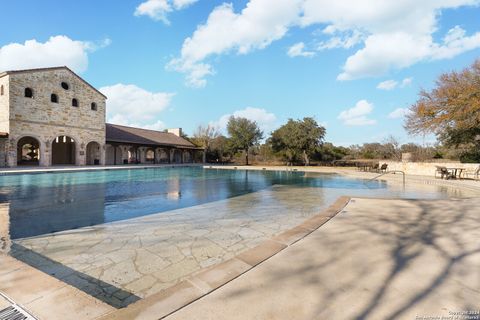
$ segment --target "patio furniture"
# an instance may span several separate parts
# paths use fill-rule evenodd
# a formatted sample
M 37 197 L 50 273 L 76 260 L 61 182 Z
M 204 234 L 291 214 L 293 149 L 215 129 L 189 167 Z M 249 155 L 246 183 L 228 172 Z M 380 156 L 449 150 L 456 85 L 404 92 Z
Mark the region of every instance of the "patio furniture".
M 450 173 L 451 174 L 450 178 L 453 179 L 461 178 L 462 172 L 466 169 L 462 167 L 452 167 L 450 168 L 446 168 Z
M 388 164 L 384 163 L 385 164 L 382 164 L 379 170 L 381 172 L 386 172 L 388 167 Z
M 375 163 L 370 169 L 372 171 L 378 172 L 379 170 L 379 163 Z
M 436 166 L 435 177 L 436 179 L 439 174 L 441 179 L 449 179 L 452 177 L 452 173 L 445 167 L 441 166 Z

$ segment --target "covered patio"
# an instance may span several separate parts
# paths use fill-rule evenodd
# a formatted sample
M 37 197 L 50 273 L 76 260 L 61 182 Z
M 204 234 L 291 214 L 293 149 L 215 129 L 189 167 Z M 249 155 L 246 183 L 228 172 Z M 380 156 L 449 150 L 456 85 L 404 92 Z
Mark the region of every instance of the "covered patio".
M 106 123 L 106 165 L 134 164 L 173 164 L 204 163 L 204 150 L 195 146 L 195 145 L 181 136 L 181 130 L 176 130 L 176 133 L 143 129 L 111 124 Z

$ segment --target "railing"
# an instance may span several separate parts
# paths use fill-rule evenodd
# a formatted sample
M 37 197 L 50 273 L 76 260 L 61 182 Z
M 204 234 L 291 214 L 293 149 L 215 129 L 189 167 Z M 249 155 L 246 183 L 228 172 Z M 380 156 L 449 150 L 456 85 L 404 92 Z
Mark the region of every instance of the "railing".
M 391 171 L 387 171 L 382 173 L 375 177 L 368 180 L 366 181 L 369 182 L 370 182 L 379 178 L 387 174 L 392 174 L 401 173 L 403 177 L 403 186 L 405 189 L 405 172 L 403 171 L 397 170 L 393 170 Z

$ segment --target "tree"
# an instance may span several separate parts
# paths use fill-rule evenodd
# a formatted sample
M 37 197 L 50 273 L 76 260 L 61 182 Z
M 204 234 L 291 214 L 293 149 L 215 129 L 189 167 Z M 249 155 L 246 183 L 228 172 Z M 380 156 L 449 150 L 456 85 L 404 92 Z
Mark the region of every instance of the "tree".
M 194 144 L 204 149 L 204 162 L 206 159 L 207 155 L 210 150 L 211 144 L 216 138 L 220 136 L 218 129 L 214 126 L 210 124 L 206 126 L 199 125 L 195 131 L 191 140 Z
M 273 132 L 269 141 L 271 143 L 273 150 L 280 153 L 291 163 L 299 156 L 302 157 L 305 165 L 310 165 L 310 157 L 322 144 L 326 131 L 324 127 L 318 125 L 314 119 L 310 117 L 306 117 L 301 120 L 297 120 L 289 119 L 288 122 Z
M 417 134 L 434 133 L 445 145 L 458 147 L 461 146 L 471 150 L 477 150 L 480 146 L 480 60 L 478 60 L 469 67 L 459 72 L 444 73 L 438 77 L 435 88 L 430 91 L 421 90 L 419 94 L 420 98 L 417 101 L 410 109 L 411 113 L 406 116 L 405 127 L 410 134 Z
M 263 133 L 256 122 L 245 118 L 231 116 L 227 125 L 227 130 L 230 137 L 229 141 L 231 146 L 235 151 L 240 150 L 245 152 L 246 165 L 248 165 L 248 156 L 250 148 L 258 143 L 263 137 Z

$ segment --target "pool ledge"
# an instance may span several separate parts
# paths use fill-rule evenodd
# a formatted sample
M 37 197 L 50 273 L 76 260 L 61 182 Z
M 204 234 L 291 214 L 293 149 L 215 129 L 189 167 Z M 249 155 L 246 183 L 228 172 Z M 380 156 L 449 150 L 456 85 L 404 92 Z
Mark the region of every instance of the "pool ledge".
M 233 258 L 209 268 L 163 291 L 134 303 L 123 309 L 118 309 L 98 319 L 102 320 L 161 319 L 166 317 L 221 287 L 245 273 L 308 235 L 319 228 L 340 212 L 349 202 L 351 198 L 343 195 L 335 201 L 332 205 L 320 213 L 308 219 L 301 224 L 269 239 L 257 246 L 245 251 Z

